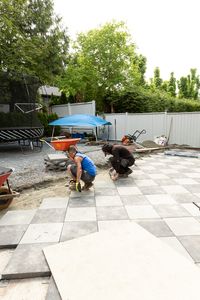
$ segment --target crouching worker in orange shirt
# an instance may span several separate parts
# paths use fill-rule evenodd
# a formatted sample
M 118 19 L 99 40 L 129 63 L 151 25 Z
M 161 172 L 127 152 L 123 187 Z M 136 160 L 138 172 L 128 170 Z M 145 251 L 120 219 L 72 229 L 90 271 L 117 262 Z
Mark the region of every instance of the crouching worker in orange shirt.
M 68 150 L 69 157 L 73 162 L 74 163 L 68 165 L 67 169 L 73 179 L 71 183 L 75 186 L 75 190 L 81 192 L 82 189 L 85 190 L 89 190 L 93 185 L 92 181 L 93 182 L 95 178 L 96 174 L 96 167 L 91 159 L 86 155 L 78 151 L 77 148 L 73 145 L 71 145 Z M 81 189 L 80 179 L 81 180 L 85 183 L 84 184 L 83 188 Z

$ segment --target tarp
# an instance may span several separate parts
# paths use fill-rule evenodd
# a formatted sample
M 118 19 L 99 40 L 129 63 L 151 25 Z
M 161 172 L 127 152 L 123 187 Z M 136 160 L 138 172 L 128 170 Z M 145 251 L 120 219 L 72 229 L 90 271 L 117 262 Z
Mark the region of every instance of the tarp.
M 74 114 L 76 115 L 65 116 L 49 123 L 49 125 L 54 126 L 59 126 L 78 127 L 98 127 L 104 125 L 112 125 L 111 123 L 99 117 L 93 116 L 94 115 L 80 114 Z

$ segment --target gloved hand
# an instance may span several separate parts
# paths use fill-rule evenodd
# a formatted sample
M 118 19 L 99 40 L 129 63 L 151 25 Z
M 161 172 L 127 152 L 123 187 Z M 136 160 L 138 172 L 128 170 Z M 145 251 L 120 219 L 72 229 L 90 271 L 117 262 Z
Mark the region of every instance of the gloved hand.
M 81 192 L 81 186 L 80 182 L 76 182 L 76 191 Z

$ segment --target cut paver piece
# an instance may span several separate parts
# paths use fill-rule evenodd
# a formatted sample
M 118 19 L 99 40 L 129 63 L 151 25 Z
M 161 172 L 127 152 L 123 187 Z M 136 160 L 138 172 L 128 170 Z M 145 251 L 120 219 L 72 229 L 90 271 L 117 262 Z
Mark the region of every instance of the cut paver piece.
M 11 279 L 30 278 L 48 276 L 50 276 L 51 273 L 48 266 L 42 250 L 45 246 L 52 245 L 52 243 L 42 243 L 40 244 L 36 244 L 18 245 L 13 254 L 6 267 L 2 273 L 2 279 Z
M 0 226 L 0 248 L 14 248 L 18 245 L 26 230 L 28 226 L 28 224 L 26 225 L 16 225 Z
M 112 299 L 119 300 L 153 300 L 157 299 L 168 300 L 176 299 L 187 300 L 199 300 L 199 288 L 200 270 L 187 259 L 163 243 L 138 225 L 132 222 L 131 224 L 122 226 L 115 230 L 98 232 L 90 235 L 45 248 L 44 252 L 62 299 L 79 300 L 86 300 L 90 299 L 101 300 L 108 300 Z

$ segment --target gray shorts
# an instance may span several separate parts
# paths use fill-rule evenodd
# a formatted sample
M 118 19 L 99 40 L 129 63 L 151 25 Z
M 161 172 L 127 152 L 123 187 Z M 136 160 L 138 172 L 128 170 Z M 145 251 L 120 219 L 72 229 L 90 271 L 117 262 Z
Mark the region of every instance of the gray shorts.
M 87 171 L 83 170 L 82 171 L 81 180 L 84 182 L 88 183 L 93 181 L 95 178 L 95 176 L 91 176 Z M 74 163 L 73 166 L 72 164 L 70 170 L 73 176 L 76 177 L 77 175 L 77 167 Z

